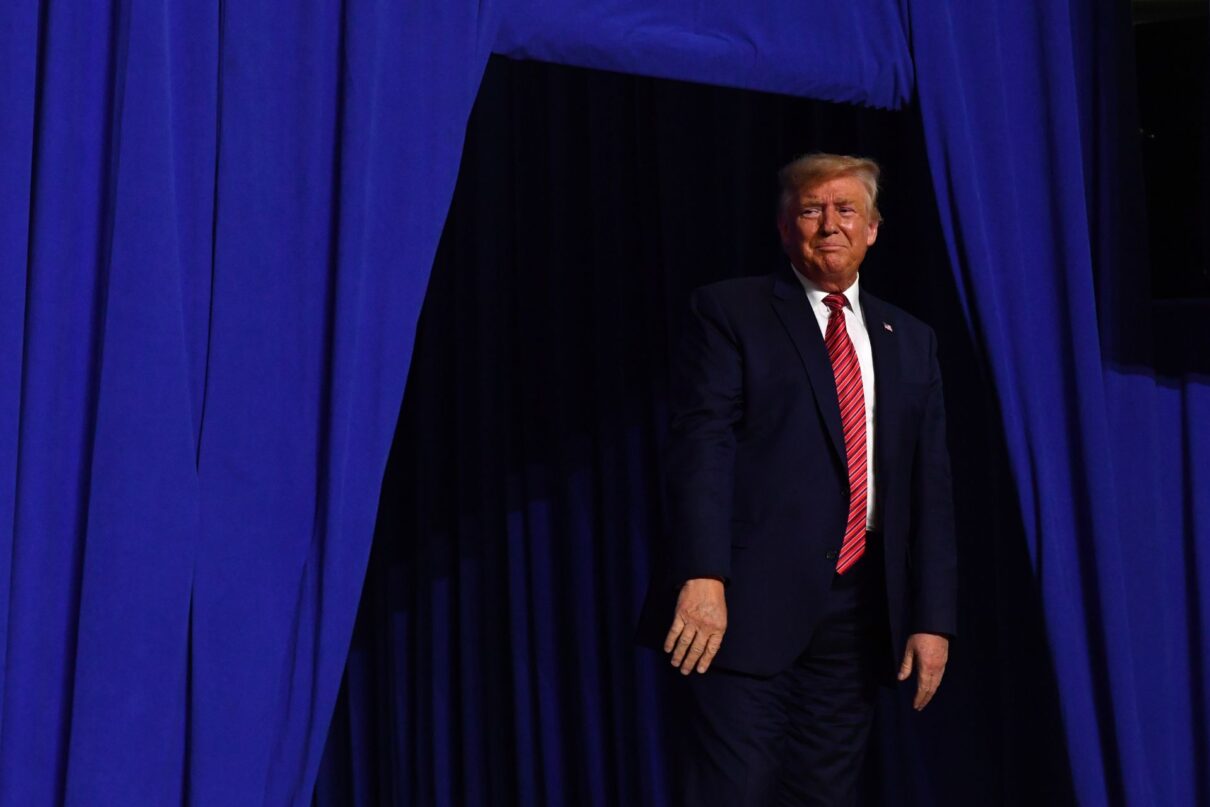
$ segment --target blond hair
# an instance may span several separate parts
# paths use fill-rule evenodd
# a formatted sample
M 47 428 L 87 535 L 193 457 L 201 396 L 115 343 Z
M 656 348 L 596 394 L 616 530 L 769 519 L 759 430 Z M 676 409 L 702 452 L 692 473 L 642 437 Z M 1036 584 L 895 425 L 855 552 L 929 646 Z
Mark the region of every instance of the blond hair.
M 867 211 L 872 222 L 879 222 L 881 218 L 877 205 L 879 189 L 878 183 L 880 168 L 874 160 L 868 158 L 817 152 L 801 156 L 781 168 L 777 174 L 781 191 L 779 201 L 779 215 L 785 217 L 788 208 L 803 188 L 841 177 L 850 176 L 859 180 L 865 188 L 868 202 Z

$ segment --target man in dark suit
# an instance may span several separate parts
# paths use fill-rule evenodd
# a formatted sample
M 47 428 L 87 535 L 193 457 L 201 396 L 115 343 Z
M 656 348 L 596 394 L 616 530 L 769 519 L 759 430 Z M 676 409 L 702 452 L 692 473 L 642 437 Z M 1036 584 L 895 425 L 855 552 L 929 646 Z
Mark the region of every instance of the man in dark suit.
M 815 153 L 782 168 L 778 228 L 788 263 L 771 275 L 723 281 L 694 291 L 686 335 L 675 365 L 666 482 L 670 524 L 669 552 L 649 591 L 640 626 L 640 639 L 669 653 L 688 704 L 686 722 L 673 728 L 682 740 L 683 802 L 690 805 L 853 804 L 879 682 L 916 677 L 915 709 L 925 708 L 941 680 L 955 626 L 956 570 L 949 464 L 935 335 L 927 325 L 859 288 L 859 268 L 878 235 L 877 165 L 866 159 Z

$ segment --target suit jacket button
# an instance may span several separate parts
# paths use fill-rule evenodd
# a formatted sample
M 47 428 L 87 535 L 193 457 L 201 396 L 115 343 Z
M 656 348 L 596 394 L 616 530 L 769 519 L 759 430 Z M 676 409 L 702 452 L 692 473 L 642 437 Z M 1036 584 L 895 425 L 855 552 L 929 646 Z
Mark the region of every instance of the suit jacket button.
M 825 558 L 828 560 L 836 560 L 838 553 L 836 550 L 830 550 L 825 553 Z

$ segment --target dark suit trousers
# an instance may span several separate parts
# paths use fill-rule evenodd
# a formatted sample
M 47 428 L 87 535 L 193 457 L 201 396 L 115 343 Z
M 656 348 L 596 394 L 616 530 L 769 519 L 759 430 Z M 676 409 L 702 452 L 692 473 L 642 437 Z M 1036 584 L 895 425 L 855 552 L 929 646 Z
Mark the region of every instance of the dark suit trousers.
M 713 669 L 703 675 L 695 673 L 678 683 L 686 719 L 676 725 L 680 745 L 678 801 L 686 806 L 849 805 L 856 804 L 858 780 L 873 717 L 878 685 L 888 679 L 891 665 L 881 558 L 876 543 L 846 575 L 834 577 L 825 615 L 807 648 L 789 669 L 767 678 Z

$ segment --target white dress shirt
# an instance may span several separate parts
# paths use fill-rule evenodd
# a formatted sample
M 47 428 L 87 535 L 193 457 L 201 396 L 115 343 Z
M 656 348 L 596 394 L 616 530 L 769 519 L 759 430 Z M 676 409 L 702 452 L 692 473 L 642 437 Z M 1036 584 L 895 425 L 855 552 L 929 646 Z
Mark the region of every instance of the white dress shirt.
M 859 298 L 859 275 L 850 287 L 842 292 L 847 301 L 846 307 L 842 309 L 848 334 L 856 352 L 861 373 L 865 407 L 867 455 L 867 529 L 875 529 L 874 518 L 875 510 L 874 443 L 875 389 L 874 366 L 870 340 Z M 794 269 L 795 274 L 803 286 L 821 331 L 825 336 L 831 311 L 823 301 L 829 293 Z

